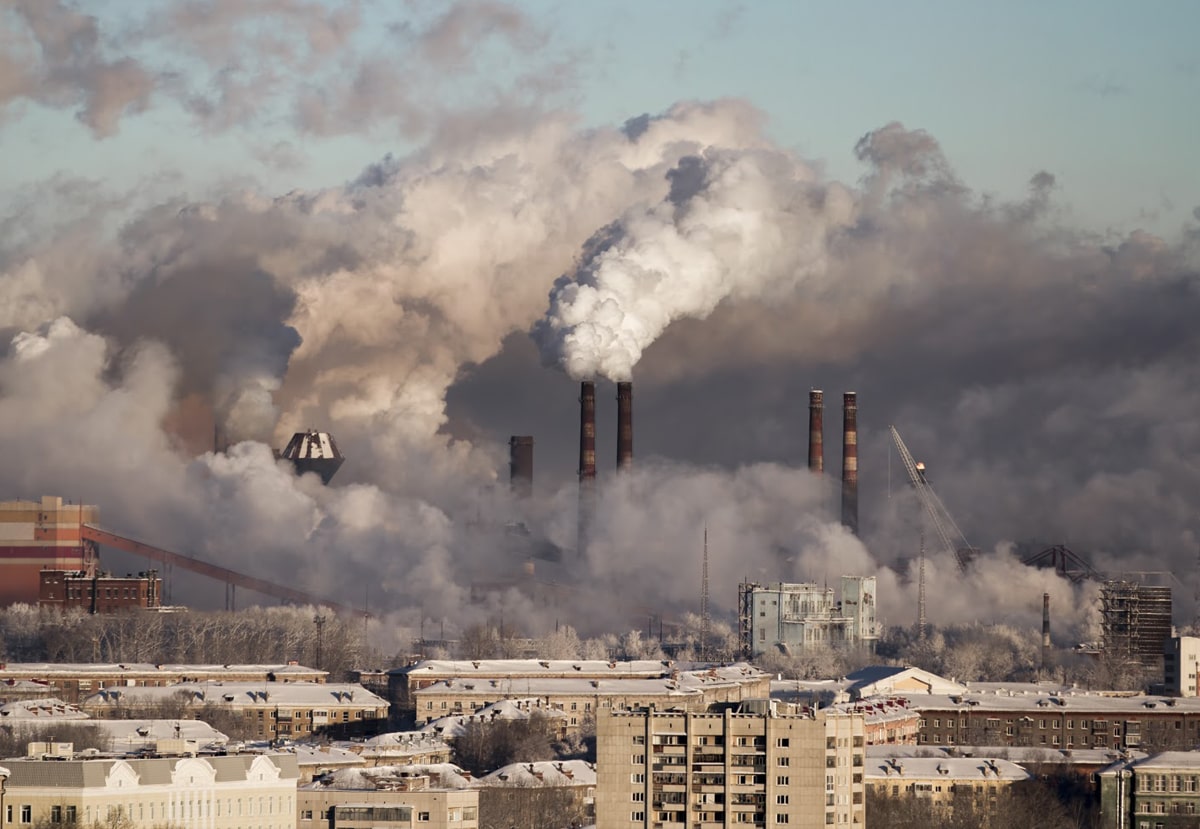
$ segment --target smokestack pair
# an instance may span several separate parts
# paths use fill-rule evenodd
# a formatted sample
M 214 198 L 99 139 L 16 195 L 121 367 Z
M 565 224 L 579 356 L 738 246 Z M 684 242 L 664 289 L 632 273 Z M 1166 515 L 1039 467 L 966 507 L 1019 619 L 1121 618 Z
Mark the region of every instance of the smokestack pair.
M 581 386 L 580 402 L 581 406 L 579 465 L 580 483 L 594 481 L 596 474 L 595 441 L 595 381 L 582 381 Z M 617 382 L 618 417 L 617 422 L 617 448 L 616 465 L 618 470 L 629 470 L 633 465 L 632 389 L 632 382 Z
M 857 430 L 857 396 L 855 392 L 848 392 L 843 394 L 843 441 L 841 519 L 843 525 L 857 535 L 858 531 Z M 810 395 L 810 422 L 808 456 L 809 470 L 817 474 L 823 474 L 823 390 L 811 390 Z

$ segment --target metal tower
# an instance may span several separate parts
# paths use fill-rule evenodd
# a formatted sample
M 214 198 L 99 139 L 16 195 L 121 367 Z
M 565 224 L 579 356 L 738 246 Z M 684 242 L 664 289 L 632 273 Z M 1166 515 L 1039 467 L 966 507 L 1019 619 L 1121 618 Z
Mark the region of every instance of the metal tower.
M 709 661 L 709 650 L 710 620 L 709 597 L 708 557 L 707 531 L 706 524 L 704 528 L 703 545 L 701 605 L 700 657 L 702 661 Z

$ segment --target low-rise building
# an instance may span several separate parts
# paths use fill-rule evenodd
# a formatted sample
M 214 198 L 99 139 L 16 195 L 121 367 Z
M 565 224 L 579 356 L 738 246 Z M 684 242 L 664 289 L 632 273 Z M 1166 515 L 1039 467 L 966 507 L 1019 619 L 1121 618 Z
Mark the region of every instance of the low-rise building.
M 0 682 L 28 680 L 46 683 L 54 695 L 70 703 L 75 703 L 99 690 L 116 687 L 160 687 L 191 682 L 253 682 L 257 683 L 326 682 L 327 672 L 305 667 L 293 661 L 282 664 L 237 664 L 223 665 L 201 664 L 109 663 L 26 663 L 0 662 Z
M 409 731 L 407 732 L 392 732 L 376 735 L 361 742 L 347 743 L 337 743 L 338 747 L 360 754 L 368 765 L 421 764 L 438 764 L 451 762 L 452 748 L 440 734 L 421 731 Z
M 4 785 L 4 826 L 22 826 L 64 824 L 152 827 L 168 825 L 204 826 L 213 829 L 244 829 L 249 826 L 265 829 L 293 829 L 296 825 L 296 797 L 297 771 L 294 756 L 281 754 L 235 754 L 227 756 L 81 759 L 71 756 L 69 750 L 48 759 L 6 760 L 7 780 Z
M 414 691 L 416 723 L 420 725 L 443 717 L 468 715 L 504 699 L 540 699 L 545 709 L 555 709 L 566 714 L 565 729 L 571 731 L 580 728 L 603 706 L 619 710 L 632 710 L 649 706 L 704 711 L 711 705 L 768 697 L 770 693 L 771 676 L 745 662 L 732 665 L 695 670 L 673 671 L 660 678 L 617 678 L 549 677 L 514 680 L 466 678 L 440 681 Z
M 28 726 L 37 726 L 64 721 L 88 720 L 88 715 L 76 706 L 55 698 L 40 698 L 38 699 L 22 699 L 0 706 L 0 725 L 11 726 L 15 725 Z
M 759 700 L 718 713 L 645 710 L 624 712 L 601 708 L 597 723 L 596 826 L 601 829 L 676 825 L 722 827 L 789 825 L 793 826 L 860 825 L 864 823 L 864 736 L 862 716 L 807 711 L 773 701 Z
M 920 714 L 910 707 L 908 699 L 901 697 L 874 697 L 863 700 L 832 705 L 831 709 L 840 713 L 861 715 L 864 720 L 864 735 L 867 746 L 884 745 L 896 746 L 917 744 L 919 734 Z
M 105 572 L 88 573 L 83 571 L 46 570 L 40 572 L 38 607 L 65 610 L 80 610 L 93 614 L 103 614 L 137 610 L 154 610 L 162 607 L 162 581 L 154 570 L 121 577 Z
M 343 769 L 297 788 L 297 829 L 357 829 L 361 827 L 395 827 L 399 829 L 477 829 L 479 825 L 479 792 L 473 788 L 469 777 L 448 772 L 432 775 L 429 769 L 417 766 L 379 767 L 368 769 Z
M 480 813 L 483 824 L 493 826 L 532 826 L 547 815 L 554 815 L 563 827 L 594 824 L 595 811 L 594 806 L 596 775 L 595 766 L 581 760 L 518 763 L 505 766 L 479 779 L 477 785 L 480 791 Z
M 965 797 L 973 801 L 976 806 L 986 806 L 996 800 L 1001 791 L 1015 783 L 1030 779 L 1030 773 L 1017 764 L 1005 759 L 965 757 L 884 757 L 872 756 L 866 764 L 866 783 L 869 790 L 878 795 L 896 798 L 921 798 L 949 809 L 953 804 Z
M 841 576 L 841 598 L 836 597 L 833 588 L 812 583 L 790 583 L 778 582 L 764 585 L 746 582 L 739 585 L 739 635 L 743 654 L 756 656 L 766 652 L 794 652 L 819 647 L 865 648 L 873 651 L 879 637 L 879 628 L 876 618 L 877 593 L 875 577 Z
M 1121 760 L 1099 773 L 1102 829 L 1158 829 L 1200 825 L 1200 751 L 1168 751 L 1140 759 Z
M 247 730 L 258 740 L 287 740 L 305 738 L 317 734 L 344 736 L 374 732 L 386 722 L 388 707 L 386 701 L 356 685 L 337 683 L 238 683 L 208 682 L 159 687 L 133 687 L 105 689 L 85 699 L 80 708 L 95 718 L 120 718 L 152 712 L 166 704 L 178 703 L 193 711 L 208 706 L 238 714 Z

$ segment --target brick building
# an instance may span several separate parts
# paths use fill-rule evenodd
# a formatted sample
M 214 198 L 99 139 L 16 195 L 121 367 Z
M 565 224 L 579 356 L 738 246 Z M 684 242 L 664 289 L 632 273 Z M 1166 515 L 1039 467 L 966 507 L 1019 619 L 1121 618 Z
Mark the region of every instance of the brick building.
M 76 609 L 91 613 L 107 613 L 143 609 L 156 609 L 161 607 L 162 581 L 154 570 L 133 576 L 116 577 L 106 573 L 89 575 L 81 571 L 47 570 L 40 572 L 38 605 L 45 608 Z
M 61 497 L 45 496 L 39 501 L 0 501 L 0 606 L 20 602 L 36 604 L 39 596 L 40 574 L 42 570 L 78 571 L 90 576 L 95 573 L 99 553 L 93 543 L 81 539 L 82 524 L 98 522 L 100 510 L 94 506 L 64 504 Z

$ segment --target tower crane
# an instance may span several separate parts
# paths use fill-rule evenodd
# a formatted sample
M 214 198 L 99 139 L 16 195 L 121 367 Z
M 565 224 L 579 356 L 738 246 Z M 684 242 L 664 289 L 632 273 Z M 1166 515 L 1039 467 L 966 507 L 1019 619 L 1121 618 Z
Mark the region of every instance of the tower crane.
M 926 480 L 924 464 L 915 460 L 894 426 L 889 426 L 891 436 L 903 463 L 910 482 L 944 550 L 952 554 L 961 570 L 966 570 L 971 548 L 960 529 L 939 497 Z

